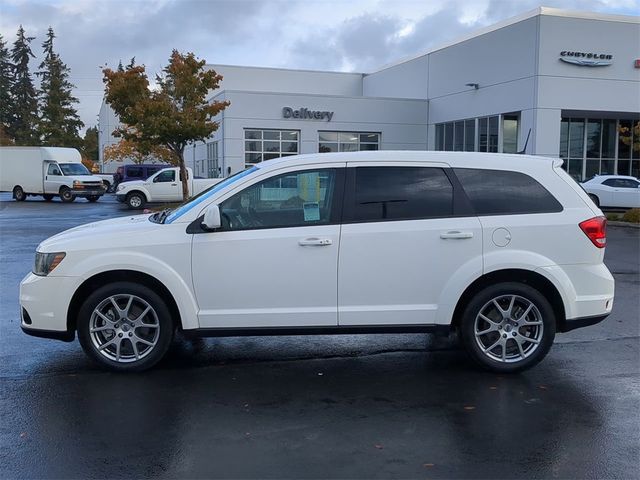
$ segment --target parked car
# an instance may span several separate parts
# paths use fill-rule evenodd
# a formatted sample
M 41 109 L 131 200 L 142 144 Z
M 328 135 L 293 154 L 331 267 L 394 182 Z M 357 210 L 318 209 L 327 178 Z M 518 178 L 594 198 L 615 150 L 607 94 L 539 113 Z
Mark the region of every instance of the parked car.
M 145 180 L 133 181 L 129 181 L 119 184 L 116 190 L 116 197 L 118 201 L 126 203 L 129 208 L 134 209 L 139 209 L 144 207 L 147 203 L 168 202 L 181 202 L 183 198 L 183 189 L 178 166 L 169 168 L 164 168 Z M 190 196 L 196 195 L 202 191 L 221 181 L 221 179 L 194 179 L 191 168 L 187 168 L 188 176 L 188 187 Z
M 95 202 L 106 192 L 101 179 L 91 174 L 81 162 L 81 155 L 76 149 L 56 147 L 0 147 L 0 191 L 11 192 L 15 201 L 24 201 L 29 196 L 43 196 L 46 201 L 50 201 L 57 195 L 64 202 L 73 202 L 76 197 L 86 198 L 90 202 Z
M 499 372 L 514 372 L 534 366 L 548 353 L 556 334 L 600 322 L 612 311 L 615 281 L 603 261 L 606 239 L 606 219 L 581 188 L 561 169 L 562 160 L 529 156 L 454 152 L 365 152 L 304 155 L 266 161 L 221 182 L 172 211 L 108 220 L 78 227 L 49 238 L 37 247 L 34 271 L 21 282 L 22 329 L 28 334 L 71 341 L 77 335 L 86 353 L 100 364 L 118 370 L 142 370 L 152 366 L 165 355 L 176 329 L 193 336 L 426 332 L 457 330 L 470 357 L 484 367 Z
M 636 208 L 640 208 L 640 181 L 634 177 L 630 176 L 612 175 L 598 175 L 581 184 L 584 189 L 597 206 L 602 207 Z

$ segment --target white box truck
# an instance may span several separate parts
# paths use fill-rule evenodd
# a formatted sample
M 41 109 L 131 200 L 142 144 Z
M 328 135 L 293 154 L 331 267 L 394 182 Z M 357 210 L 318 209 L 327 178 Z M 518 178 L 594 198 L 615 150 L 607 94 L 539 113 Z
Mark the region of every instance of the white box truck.
M 23 201 L 29 196 L 43 196 L 45 200 L 50 201 L 57 195 L 65 203 L 74 201 L 76 197 L 84 197 L 90 202 L 96 202 L 106 191 L 101 178 L 92 175 L 81 162 L 81 156 L 78 150 L 72 148 L 52 147 L 0 147 L 0 192 L 12 192 L 14 200 Z

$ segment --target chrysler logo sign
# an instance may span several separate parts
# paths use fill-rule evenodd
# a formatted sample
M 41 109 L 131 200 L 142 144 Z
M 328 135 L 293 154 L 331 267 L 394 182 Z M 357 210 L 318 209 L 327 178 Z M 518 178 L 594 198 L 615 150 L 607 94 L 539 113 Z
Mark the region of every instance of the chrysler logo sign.
M 607 66 L 613 64 L 613 55 L 588 52 L 566 51 L 562 51 L 560 54 L 560 60 L 564 62 L 574 64 L 580 66 L 596 67 L 599 66 Z
M 332 119 L 334 112 L 330 111 L 316 111 L 310 110 L 306 108 L 294 109 L 290 107 L 283 107 L 282 112 L 283 118 L 310 119 L 308 120 L 325 120 L 325 118 L 328 123 Z

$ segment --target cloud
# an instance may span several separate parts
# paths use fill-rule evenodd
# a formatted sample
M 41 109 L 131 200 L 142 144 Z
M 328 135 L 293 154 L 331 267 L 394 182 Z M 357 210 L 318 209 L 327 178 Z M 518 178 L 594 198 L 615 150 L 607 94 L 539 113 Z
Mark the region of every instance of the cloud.
M 173 47 L 183 52 L 190 51 L 212 63 L 370 72 L 387 63 L 418 54 L 461 35 L 537 7 L 540 0 L 364 0 L 143 0 L 0 0 L 0 31 L 9 44 L 13 42 L 19 24 L 23 24 L 28 34 L 37 37 L 32 46 L 35 54 L 39 57 L 46 30 L 51 24 L 57 36 L 56 47 L 64 61 L 70 66 L 76 95 L 81 101 L 79 111 L 87 127 L 95 124 L 103 93 L 101 66 L 106 64 L 115 67 L 120 59 L 125 63 L 135 55 L 137 63 L 145 64 L 151 76 L 162 69 Z M 544 0 L 551 7 L 627 14 L 639 11 L 639 0 Z M 32 62 L 32 72 L 40 62 L 38 57 Z

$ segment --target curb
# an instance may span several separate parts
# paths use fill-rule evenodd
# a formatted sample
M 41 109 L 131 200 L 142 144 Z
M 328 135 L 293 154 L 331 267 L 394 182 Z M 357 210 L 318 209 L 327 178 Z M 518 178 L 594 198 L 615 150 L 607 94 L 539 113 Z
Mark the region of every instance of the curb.
M 621 227 L 626 228 L 636 229 L 640 229 L 640 224 L 636 224 L 627 222 L 617 221 L 607 221 L 607 226 Z

